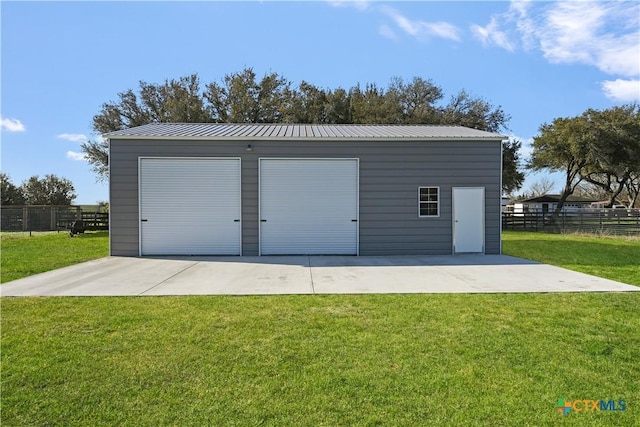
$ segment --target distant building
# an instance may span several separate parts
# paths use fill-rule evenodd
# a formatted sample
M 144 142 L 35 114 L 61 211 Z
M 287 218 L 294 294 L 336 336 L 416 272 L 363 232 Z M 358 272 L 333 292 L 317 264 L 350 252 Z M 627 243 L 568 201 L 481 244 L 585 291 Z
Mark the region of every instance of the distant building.
M 595 208 L 604 208 L 608 205 L 609 201 L 610 200 L 602 200 L 600 201 L 595 201 L 591 203 L 590 207 Z M 612 208 L 626 208 L 625 204 L 624 204 L 617 199 L 615 199 Z
M 546 194 L 544 195 L 525 199 L 515 202 L 513 212 L 516 213 L 535 212 L 544 214 L 554 212 L 557 208 L 558 203 L 560 199 L 560 195 L 556 194 Z M 595 200 L 572 195 L 569 195 L 563 206 L 563 212 L 575 212 L 585 208 L 589 208 Z

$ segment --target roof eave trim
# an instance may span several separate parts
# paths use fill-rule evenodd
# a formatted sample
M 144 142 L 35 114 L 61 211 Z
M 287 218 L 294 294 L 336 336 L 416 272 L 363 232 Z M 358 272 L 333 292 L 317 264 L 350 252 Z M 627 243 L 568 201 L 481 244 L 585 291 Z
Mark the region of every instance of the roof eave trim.
M 503 135 L 491 136 L 464 136 L 440 136 L 418 137 L 382 137 L 378 136 L 360 137 L 283 137 L 272 136 L 266 137 L 262 136 L 228 136 L 224 137 L 212 136 L 169 136 L 131 135 L 103 135 L 107 139 L 126 139 L 149 140 L 189 140 L 212 141 L 315 141 L 340 141 L 344 142 L 365 141 L 369 142 L 374 141 L 439 141 L 443 140 L 454 141 L 476 141 L 480 140 L 487 141 L 503 141 L 509 138 Z

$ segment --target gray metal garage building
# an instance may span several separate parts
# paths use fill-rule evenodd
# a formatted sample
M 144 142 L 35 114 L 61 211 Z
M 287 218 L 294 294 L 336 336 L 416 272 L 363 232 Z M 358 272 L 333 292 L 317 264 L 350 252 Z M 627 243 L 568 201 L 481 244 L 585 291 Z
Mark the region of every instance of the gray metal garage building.
M 501 253 L 501 147 L 502 135 L 456 126 L 396 125 L 192 124 L 162 123 L 146 125 L 107 134 L 110 148 L 110 252 L 117 256 L 172 255 L 262 255 L 297 254 L 394 255 L 471 253 Z

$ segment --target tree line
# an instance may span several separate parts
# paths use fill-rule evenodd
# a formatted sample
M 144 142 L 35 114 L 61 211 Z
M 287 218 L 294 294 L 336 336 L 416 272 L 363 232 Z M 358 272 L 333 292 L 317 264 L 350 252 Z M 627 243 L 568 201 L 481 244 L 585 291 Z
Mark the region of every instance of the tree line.
M 251 67 L 225 75 L 220 81 L 201 85 L 198 74 L 193 74 L 176 79 L 168 79 L 159 84 L 140 81 L 138 91 L 130 89 L 118 94 L 116 101 L 104 103 L 99 113 L 94 116 L 92 126 L 94 133 L 101 134 L 151 123 L 173 122 L 188 123 L 287 123 L 310 124 L 411 124 L 458 125 L 493 132 L 505 129 L 510 118 L 503 110 L 480 97 L 474 96 L 464 89 L 446 100 L 442 88 L 429 79 L 417 77 L 407 80 L 396 77 L 384 88 L 372 83 L 354 85 L 349 88 L 322 88 L 305 81 L 295 85 L 278 73 L 267 73 L 260 78 Z M 507 172 L 503 179 L 505 191 L 510 192 L 522 185 L 525 176 L 518 167 L 520 142 L 505 143 L 503 163 Z M 99 178 L 106 179 L 108 172 L 108 143 L 102 140 L 84 142 L 82 149 Z
M 355 85 L 348 88 L 321 88 L 304 80 L 296 86 L 278 73 L 267 73 L 260 79 L 251 67 L 225 75 L 221 81 L 201 85 L 197 74 L 164 81 L 160 84 L 141 82 L 137 91 L 130 89 L 118 94 L 118 100 L 105 103 L 93 118 L 92 128 L 98 135 L 150 123 L 171 122 L 196 123 L 293 123 L 316 124 L 406 124 L 459 125 L 492 132 L 506 130 L 510 117 L 502 108 L 462 90 L 445 101 L 444 91 L 431 80 L 417 77 L 407 81 L 401 78 L 393 78 L 385 88 L 375 84 Z M 565 180 L 560 199 L 558 214 L 570 194 L 587 191 L 608 196 L 608 206 L 621 201 L 631 208 L 640 201 L 640 107 L 634 103 L 602 110 L 589 109 L 575 117 L 557 118 L 540 126 L 538 135 L 534 137 L 531 158 L 526 160 L 526 169 L 535 171 L 546 170 L 565 173 Z M 71 182 L 48 174 L 44 179 L 32 177 L 19 187 L 12 184 L 6 175 L 2 174 L 2 204 L 69 204 L 76 196 Z M 521 141 L 504 141 L 503 146 L 503 193 L 512 194 L 521 188 L 525 176 L 520 153 Z M 106 179 L 108 172 L 108 141 L 100 139 L 84 143 L 82 149 L 99 178 Z
M 502 108 L 462 90 L 445 101 L 444 91 L 431 80 L 418 77 L 407 80 L 394 77 L 385 88 L 371 83 L 343 88 L 321 88 L 304 80 L 296 86 L 278 73 L 267 73 L 260 79 L 251 67 L 225 75 L 221 81 L 201 85 L 197 74 L 166 80 L 160 84 L 141 82 L 137 91 L 130 89 L 118 94 L 118 100 L 105 103 L 93 118 L 92 128 L 97 135 L 151 123 L 170 122 L 193 123 L 290 123 L 313 124 L 409 124 L 458 125 L 493 132 L 505 131 L 510 117 Z M 538 135 L 534 137 L 531 157 L 526 162 L 526 169 L 535 171 L 546 170 L 564 173 L 564 183 L 557 213 L 570 194 L 587 191 L 608 196 L 608 207 L 619 201 L 631 207 L 640 202 L 640 108 L 636 103 L 602 110 L 590 109 L 575 117 L 557 118 L 540 126 Z M 34 176 L 15 187 L 6 174 L 0 173 L 2 188 L 2 204 L 70 204 L 76 197 L 72 182 L 54 175 Z M 503 193 L 512 194 L 521 188 L 525 176 L 520 151 L 522 142 L 515 140 L 503 142 Z M 83 143 L 82 149 L 99 179 L 108 178 L 108 141 L 99 139 Z
M 71 181 L 65 178 L 61 178 L 51 174 L 47 174 L 42 178 L 36 175 L 24 181 L 18 187 L 13 183 L 8 175 L 0 172 L 0 186 L 1 198 L 0 202 L 2 206 L 13 205 L 70 205 L 77 196 L 73 185 Z
M 551 123 L 542 125 L 539 129 L 539 135 L 534 137 L 532 154 L 528 167 L 533 170 L 548 170 L 564 173 L 564 183 L 556 213 L 559 213 L 567 198 L 586 184 L 608 195 L 607 207 L 611 207 L 617 200 L 624 203 L 629 207 L 635 206 L 640 196 L 640 107 L 634 103 L 602 110 L 590 109 L 575 117 L 557 118 Z M 617 199 L 622 196 L 626 196 L 621 200 Z

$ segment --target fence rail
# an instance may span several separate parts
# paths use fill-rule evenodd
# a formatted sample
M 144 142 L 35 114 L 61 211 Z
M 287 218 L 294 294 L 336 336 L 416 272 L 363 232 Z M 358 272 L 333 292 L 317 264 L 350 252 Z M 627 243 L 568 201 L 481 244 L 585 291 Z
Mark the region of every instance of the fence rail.
M 573 211 L 562 212 L 554 222 L 551 212 L 533 211 L 520 213 L 514 212 L 502 212 L 502 230 L 515 230 L 561 232 L 575 232 L 598 233 L 620 235 L 635 235 L 640 234 L 640 209 L 589 209 L 585 208 Z
M 84 225 L 85 229 L 90 230 L 109 230 L 109 213 L 91 212 L 86 212 L 82 211 L 82 218 Z
M 82 221 L 86 230 L 109 230 L 109 213 L 83 212 L 80 206 L 59 206 L 43 205 L 41 206 L 2 206 L 0 213 L 0 231 L 55 231 L 69 228 L 73 222 Z

